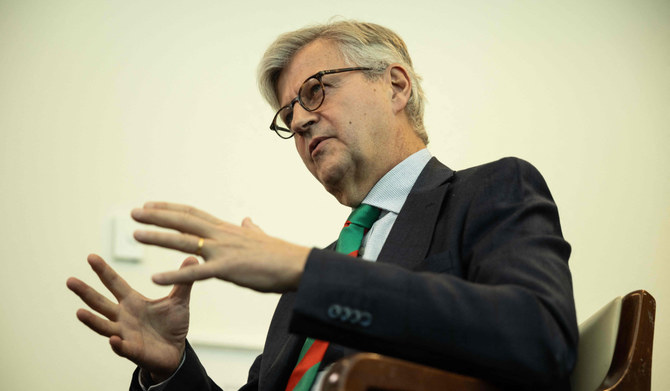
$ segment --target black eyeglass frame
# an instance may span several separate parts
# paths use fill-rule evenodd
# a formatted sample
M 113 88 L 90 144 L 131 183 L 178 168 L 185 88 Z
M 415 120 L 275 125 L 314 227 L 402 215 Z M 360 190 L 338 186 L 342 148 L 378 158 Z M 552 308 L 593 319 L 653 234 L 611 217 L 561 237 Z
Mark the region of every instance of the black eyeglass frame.
M 280 108 L 276 113 L 270 126 L 270 130 L 274 131 L 282 139 L 291 139 L 296 134 L 293 130 L 277 125 L 277 121 L 281 112 L 288 108 L 292 108 L 298 102 L 302 108 L 309 112 L 317 111 L 322 105 L 325 99 L 325 88 L 322 81 L 323 76 L 331 74 L 355 71 L 367 71 L 374 70 L 374 68 L 364 67 L 349 67 L 347 68 L 342 68 L 320 71 L 312 75 L 305 79 L 300 88 L 297 96 L 286 105 Z M 307 108 L 301 97 L 303 88 L 308 81 L 313 78 L 317 80 L 323 92 L 322 94 L 321 101 L 313 109 Z M 289 136 L 285 136 L 284 133 L 289 133 Z

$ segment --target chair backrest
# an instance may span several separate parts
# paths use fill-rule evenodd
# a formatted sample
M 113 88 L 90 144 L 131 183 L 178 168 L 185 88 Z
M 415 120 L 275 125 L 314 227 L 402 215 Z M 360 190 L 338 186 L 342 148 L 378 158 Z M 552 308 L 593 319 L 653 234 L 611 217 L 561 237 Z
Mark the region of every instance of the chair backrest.
M 621 314 L 622 297 L 617 297 L 579 325 L 579 340 L 577 362 L 570 380 L 573 391 L 595 391 L 606 376 L 613 358 Z
M 651 367 L 655 311 L 655 299 L 645 290 L 638 290 L 630 293 L 622 298 L 616 298 L 580 325 L 580 338 L 577 363 L 571 379 L 573 391 L 615 390 L 619 391 L 630 390 L 651 390 Z

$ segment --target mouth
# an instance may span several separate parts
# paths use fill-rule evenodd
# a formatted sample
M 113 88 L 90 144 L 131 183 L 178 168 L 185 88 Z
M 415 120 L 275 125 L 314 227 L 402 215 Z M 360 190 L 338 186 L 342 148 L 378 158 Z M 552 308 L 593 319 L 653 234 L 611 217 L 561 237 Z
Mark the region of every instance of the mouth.
M 317 137 L 312 140 L 309 145 L 309 152 L 312 157 L 314 155 L 314 151 L 316 150 L 320 143 L 328 139 L 330 137 Z

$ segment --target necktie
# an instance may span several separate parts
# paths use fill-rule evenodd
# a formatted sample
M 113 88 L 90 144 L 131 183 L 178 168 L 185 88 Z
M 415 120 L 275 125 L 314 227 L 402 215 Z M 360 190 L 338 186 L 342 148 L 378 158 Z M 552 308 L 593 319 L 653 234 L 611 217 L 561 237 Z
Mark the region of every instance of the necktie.
M 347 254 L 357 258 L 363 237 L 380 215 L 381 210 L 371 205 L 361 204 L 349 216 L 339 236 L 336 247 L 336 252 Z M 315 340 L 311 338 L 307 338 L 300 353 L 297 364 L 293 371 L 286 387 L 286 391 L 308 391 L 311 387 L 315 379 L 321 361 L 329 344 L 327 341 Z

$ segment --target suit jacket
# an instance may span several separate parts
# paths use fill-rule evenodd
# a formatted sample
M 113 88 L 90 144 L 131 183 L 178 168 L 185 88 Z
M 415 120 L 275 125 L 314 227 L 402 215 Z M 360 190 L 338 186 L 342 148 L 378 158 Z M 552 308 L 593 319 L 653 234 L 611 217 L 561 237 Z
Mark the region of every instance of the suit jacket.
M 433 158 L 423 170 L 404 204 L 376 262 L 364 262 L 333 251 L 315 249 L 310 253 L 298 291 L 284 294 L 279 302 L 270 326 L 263 352 L 252 365 L 245 390 L 284 390 L 306 336 L 332 341 L 324 361 L 332 361 L 355 351 L 372 351 L 487 379 L 510 389 L 569 389 L 568 377 L 575 363 L 578 336 L 570 271 L 567 263 L 571 248 L 562 236 L 557 209 L 543 178 L 533 166 L 519 159 L 510 158 L 457 172 L 453 171 Z M 189 345 L 185 363 L 165 390 L 219 390 L 208 377 Z

